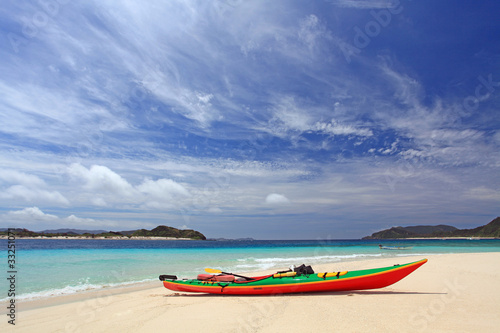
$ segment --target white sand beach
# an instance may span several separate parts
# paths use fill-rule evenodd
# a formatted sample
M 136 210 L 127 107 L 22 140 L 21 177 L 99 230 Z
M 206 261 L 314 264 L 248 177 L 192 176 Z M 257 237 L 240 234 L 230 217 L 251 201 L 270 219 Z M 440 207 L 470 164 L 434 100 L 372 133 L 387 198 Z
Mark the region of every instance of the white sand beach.
M 404 279 L 386 288 L 375 290 L 344 292 L 331 292 L 274 296 L 238 296 L 174 293 L 164 288 L 160 281 L 154 284 L 116 290 L 102 290 L 91 293 L 27 302 L 18 302 L 15 326 L 9 325 L 3 304 L 0 331 L 5 332 L 175 332 L 363 332 L 497 332 L 500 325 L 500 253 L 468 254 L 428 255 L 428 262 Z M 415 261 L 422 257 L 411 256 L 394 258 L 325 264 L 313 267 L 317 272 L 373 268 Z

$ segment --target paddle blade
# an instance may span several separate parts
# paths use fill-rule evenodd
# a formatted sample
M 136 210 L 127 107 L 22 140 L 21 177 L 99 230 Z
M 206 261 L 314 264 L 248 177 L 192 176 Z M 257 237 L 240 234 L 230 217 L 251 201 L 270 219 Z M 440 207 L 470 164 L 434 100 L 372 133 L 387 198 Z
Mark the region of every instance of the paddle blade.
M 219 274 L 223 272 L 220 270 L 209 268 L 205 268 L 205 271 L 208 273 L 212 273 L 212 274 L 216 273 Z

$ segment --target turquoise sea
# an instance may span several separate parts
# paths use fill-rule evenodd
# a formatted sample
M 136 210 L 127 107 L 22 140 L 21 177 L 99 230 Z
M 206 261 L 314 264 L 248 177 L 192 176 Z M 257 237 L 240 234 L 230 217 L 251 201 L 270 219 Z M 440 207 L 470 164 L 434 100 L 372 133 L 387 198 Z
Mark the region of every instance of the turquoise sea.
M 305 264 L 314 266 L 318 264 L 413 255 L 422 258 L 429 254 L 488 252 L 500 252 L 500 240 L 401 240 L 397 241 L 363 240 L 240 241 L 174 241 L 104 240 L 32 240 L 16 239 L 15 244 L 15 275 L 16 299 L 21 300 L 41 298 L 121 286 L 133 285 L 141 282 L 158 281 L 159 274 L 172 274 L 180 277 L 192 277 L 203 272 L 206 267 L 216 268 L 228 272 L 238 273 L 272 269 L 283 269 L 293 265 Z M 7 261 L 8 240 L 0 240 L 0 247 L 4 263 L 0 262 L 7 279 L 11 270 Z M 9 281 L 2 277 L 0 285 L 0 301 L 6 301 Z M 389 246 L 412 246 L 412 250 L 380 250 L 378 244 Z

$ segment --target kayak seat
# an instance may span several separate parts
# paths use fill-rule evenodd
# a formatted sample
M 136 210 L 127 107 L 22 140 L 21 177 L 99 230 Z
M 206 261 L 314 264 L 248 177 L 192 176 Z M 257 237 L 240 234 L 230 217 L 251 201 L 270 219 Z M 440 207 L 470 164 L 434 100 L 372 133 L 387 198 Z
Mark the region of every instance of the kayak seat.
M 233 275 L 221 275 L 203 274 L 198 274 L 197 279 L 203 281 L 210 281 L 227 282 L 231 282 L 235 281 L 235 276 Z
M 216 275 L 215 277 L 215 281 L 226 282 L 234 282 L 235 280 L 235 276 L 233 275 Z

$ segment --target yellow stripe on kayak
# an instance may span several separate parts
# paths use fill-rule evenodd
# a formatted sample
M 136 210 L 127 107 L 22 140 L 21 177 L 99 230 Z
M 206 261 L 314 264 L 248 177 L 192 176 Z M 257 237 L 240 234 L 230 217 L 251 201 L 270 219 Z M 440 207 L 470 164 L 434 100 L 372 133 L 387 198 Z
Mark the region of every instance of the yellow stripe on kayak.
M 320 278 L 334 277 L 338 276 L 342 276 L 348 273 L 348 271 L 341 271 L 343 272 L 339 272 L 323 273 L 319 273 L 316 275 Z
M 277 273 L 272 276 L 275 278 L 288 277 L 292 277 L 296 275 L 296 272 L 288 272 L 284 273 Z

